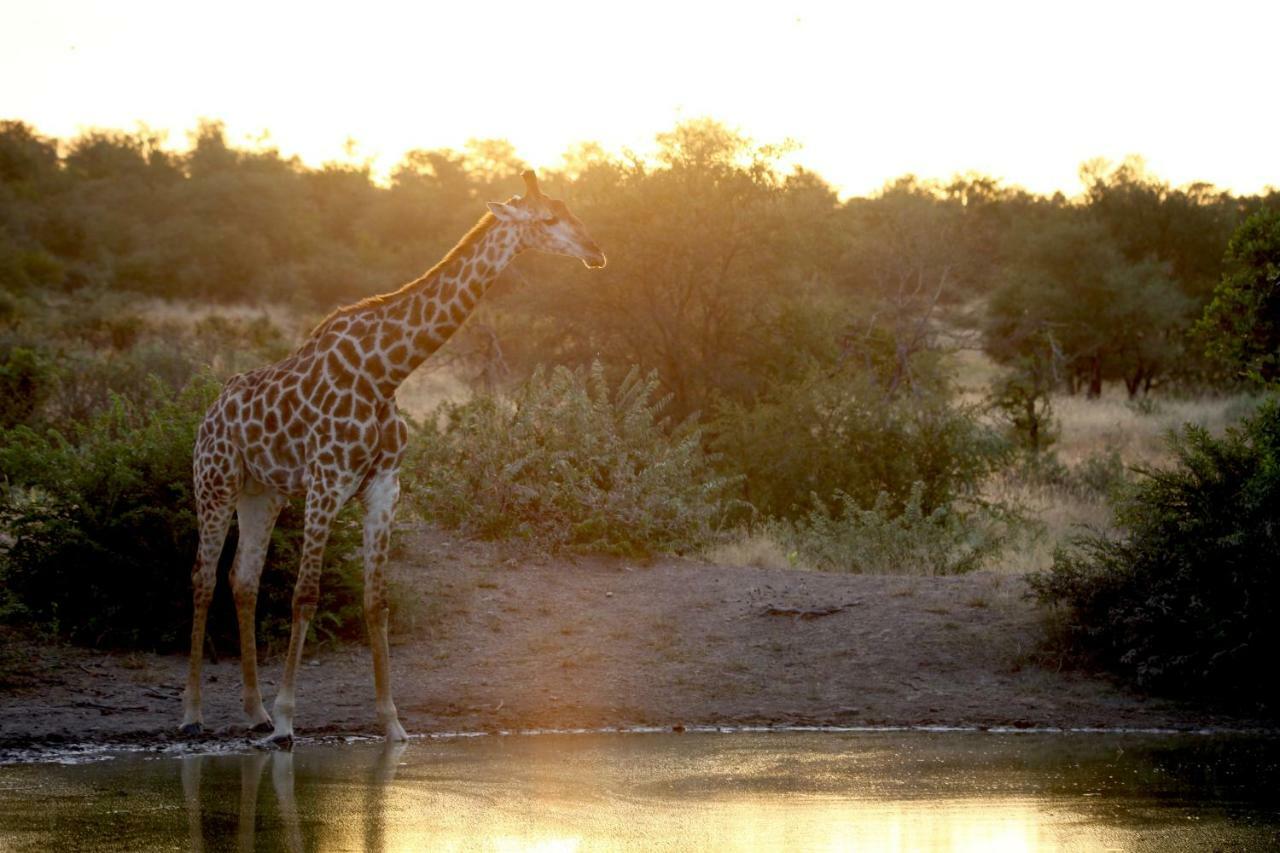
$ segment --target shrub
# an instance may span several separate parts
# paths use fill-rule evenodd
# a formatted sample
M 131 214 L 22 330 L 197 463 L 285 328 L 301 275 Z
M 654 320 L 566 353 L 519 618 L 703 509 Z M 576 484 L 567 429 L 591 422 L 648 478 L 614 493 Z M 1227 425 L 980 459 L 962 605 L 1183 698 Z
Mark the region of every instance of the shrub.
M 1067 465 L 1052 451 L 1039 454 L 1024 454 L 1019 456 L 1012 473 L 1022 483 L 1079 500 L 1096 501 L 1118 500 L 1133 481 L 1132 474 L 1115 447 L 1088 455 L 1075 465 Z
M 33 420 L 50 391 L 52 370 L 43 354 L 29 348 L 17 347 L 0 356 L 0 429 L 7 429 Z
M 6 481 L 0 520 L 11 543 L 0 557 L 0 581 L 27 616 L 75 642 L 130 648 L 182 649 L 189 637 L 191 610 L 190 575 L 197 539 L 191 481 L 191 455 L 197 426 L 217 390 L 217 383 L 203 376 L 177 394 L 153 379 L 143 405 L 118 396 L 86 424 L 74 424 L 66 435 L 20 427 L 0 435 L 0 474 Z M 317 628 L 321 636 L 355 636 L 360 630 L 359 568 L 348 555 L 359 534 L 349 515 L 336 524 L 326 558 Z M 269 614 L 262 626 L 264 640 L 288 632 L 289 605 L 300 547 L 302 516 L 298 506 L 289 506 L 278 524 L 260 590 L 260 613 Z M 234 548 L 235 536 L 230 536 L 223 555 L 218 592 L 210 613 L 210 634 L 216 648 L 237 649 L 238 638 L 226 574 Z
M 1210 693 L 1265 702 L 1273 711 L 1280 696 L 1280 683 L 1266 676 L 1280 651 L 1280 623 L 1274 618 L 1280 603 L 1280 574 L 1275 555 L 1280 552 L 1280 529 L 1275 522 L 1280 500 L 1280 403 L 1272 400 L 1220 440 L 1192 424 L 1170 439 L 1176 462 L 1171 467 L 1144 471 L 1145 477 L 1125 491 L 1116 508 L 1119 536 L 1086 535 L 1056 555 L 1052 569 L 1031 579 L 1042 601 L 1064 607 L 1064 640 L 1070 649 L 1087 655 L 1147 687 L 1178 692 Z
M 486 538 L 521 538 L 539 547 L 581 549 L 630 554 L 691 549 L 705 541 L 723 510 L 722 496 L 728 481 L 716 475 L 702 447 L 700 432 L 691 420 L 672 427 L 660 414 L 670 398 L 656 398 L 657 378 L 634 369 L 613 389 L 599 362 L 588 370 L 559 367 L 548 372 L 540 368 L 508 399 L 481 395 L 464 404 L 446 404 L 417 429 L 406 469 L 409 500 L 428 519 Z
M 1129 472 L 1117 450 L 1112 448 L 1105 452 L 1092 454 L 1070 469 L 1067 481 L 1076 494 L 1086 498 L 1121 499 L 1121 492 L 1132 483 Z
M 722 457 L 725 469 L 743 474 L 742 497 L 764 516 L 796 519 L 812 508 L 811 494 L 824 504 L 834 503 L 839 492 L 862 509 L 871 507 L 885 495 L 884 506 L 895 515 L 905 507 L 916 484 L 920 483 L 920 509 L 927 515 L 961 496 L 974 494 L 983 478 L 1007 457 L 1008 444 L 979 418 L 979 407 L 954 404 L 945 387 L 919 386 L 914 392 L 889 396 L 867 376 L 814 371 L 805 381 L 777 384 L 752 407 L 725 402 L 713 420 L 714 448 Z
M 45 420 L 64 424 L 73 422 L 82 426 L 113 405 L 113 400 L 120 398 L 127 406 L 141 411 L 162 401 L 156 396 L 169 397 L 187 385 L 198 369 L 188 352 L 178 345 L 154 342 L 121 353 L 84 351 L 62 354 L 57 361 L 52 385 L 44 402 Z
M 834 510 L 820 502 L 797 522 L 770 522 L 773 538 L 782 539 L 801 562 L 819 570 L 875 574 L 950 575 L 972 571 L 1000 551 L 1006 540 L 999 512 L 980 507 L 965 511 L 954 505 L 941 506 L 927 512 L 923 509 L 923 483 L 914 483 L 904 506 L 895 512 L 889 494 L 882 492 L 871 508 L 864 508 L 848 495 L 837 492 Z
M 1015 446 L 1032 456 L 1046 452 L 1058 439 L 1058 428 L 1053 415 L 1052 398 L 1052 374 L 1042 360 L 1023 356 L 1015 370 L 997 382 L 991 391 L 990 404 L 1004 422 L 1007 434 Z

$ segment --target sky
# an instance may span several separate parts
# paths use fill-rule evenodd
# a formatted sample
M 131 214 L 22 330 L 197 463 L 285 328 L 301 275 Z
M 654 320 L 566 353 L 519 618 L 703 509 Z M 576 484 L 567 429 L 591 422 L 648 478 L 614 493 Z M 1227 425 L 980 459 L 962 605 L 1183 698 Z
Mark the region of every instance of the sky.
M 386 2 L 187 2 L 183 0 L 0 0 L 0 118 L 22 119 L 47 135 L 66 138 L 91 127 L 133 129 L 140 122 L 168 133 L 168 145 L 182 149 L 200 117 L 223 120 L 233 145 L 260 139 L 315 166 L 330 160 L 368 159 L 383 174 L 410 148 L 461 148 L 469 138 L 507 138 L 530 166 L 552 166 L 575 143 L 595 140 L 609 150 L 653 151 L 655 135 L 686 119 L 711 116 L 761 143 L 796 142 L 791 159 L 820 174 L 846 195 L 866 195 L 902 173 L 941 178 L 974 170 L 1038 192 L 1078 192 L 1078 166 L 1087 159 L 1143 155 L 1151 171 L 1177 185 L 1201 180 L 1244 194 L 1280 184 L 1280 68 L 1275 61 L 1280 2 L 1043 2 L 696 2 Z

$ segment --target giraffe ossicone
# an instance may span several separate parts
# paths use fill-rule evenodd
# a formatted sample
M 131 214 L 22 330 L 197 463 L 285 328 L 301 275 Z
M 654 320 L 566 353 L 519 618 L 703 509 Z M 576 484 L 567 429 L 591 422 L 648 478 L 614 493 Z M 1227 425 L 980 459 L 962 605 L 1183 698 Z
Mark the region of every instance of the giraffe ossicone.
M 238 544 L 230 576 L 240 632 L 244 711 L 253 730 L 270 733 L 269 740 L 284 745 L 292 743 L 297 676 L 307 629 L 316 615 L 322 554 L 336 514 L 353 496 L 363 503 L 364 608 L 372 655 L 377 716 L 389 740 L 406 739 L 391 694 L 387 632 L 386 563 L 408 430 L 396 411 L 395 393 L 400 384 L 462 325 L 489 285 L 520 252 L 532 250 L 575 257 L 592 269 L 605 266 L 606 257 L 562 201 L 544 196 L 532 171 L 525 171 L 526 195 L 488 204 L 490 210 L 435 267 L 401 288 L 339 309 L 322 322 L 290 357 L 232 378 L 206 414 L 196 438 L 193 469 L 200 542 L 193 572 L 193 617 L 189 672 L 184 698 L 183 734 L 202 732 L 201 669 L 207 612 L 214 590 L 217 562 L 234 513 L 239 527 Z M 304 544 L 293 598 L 291 635 L 281 684 L 270 716 L 264 708 L 258 684 L 254 614 L 270 532 L 289 497 L 305 497 Z

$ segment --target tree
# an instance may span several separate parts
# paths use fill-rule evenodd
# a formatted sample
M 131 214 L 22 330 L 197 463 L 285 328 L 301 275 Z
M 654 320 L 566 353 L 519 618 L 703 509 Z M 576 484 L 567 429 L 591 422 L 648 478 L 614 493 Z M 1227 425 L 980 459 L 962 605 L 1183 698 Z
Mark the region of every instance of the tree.
M 1256 382 L 1273 383 L 1280 379 L 1280 211 L 1264 209 L 1252 215 L 1242 223 L 1229 242 L 1224 262 L 1227 269 L 1196 330 L 1205 342 L 1207 355 L 1232 372 Z
M 1188 304 L 1163 264 L 1153 260 L 1129 261 L 1110 238 L 1105 228 L 1084 210 L 1048 208 L 1022 224 L 1014 236 L 1017 245 L 1005 267 L 1005 284 L 992 296 L 986 326 L 986 350 L 999 361 L 1010 364 L 1032 357 L 1042 359 L 1051 341 L 1071 391 L 1083 384 L 1091 398 L 1100 396 L 1104 380 L 1124 379 L 1131 396 L 1149 389 L 1156 376 L 1170 365 Z
M 954 286 L 958 270 L 963 264 L 962 252 L 957 248 L 959 208 L 940 199 L 931 188 L 909 175 L 890 184 L 876 198 L 851 201 L 845 208 L 844 250 L 836 265 L 838 285 L 854 294 L 857 316 L 852 318 L 842 343 L 846 355 L 857 360 L 865 370 L 877 374 L 884 388 L 891 393 L 915 383 L 912 370 L 917 354 L 936 349 L 935 313 L 949 286 Z
M 1142 158 L 1131 155 L 1116 166 L 1098 158 L 1083 164 L 1080 172 L 1090 215 L 1104 226 L 1119 249 L 1130 262 L 1153 260 L 1168 266 L 1169 273 L 1185 295 L 1201 302 L 1206 301 L 1221 272 L 1222 252 L 1237 218 L 1234 201 L 1228 194 L 1204 182 L 1177 188 L 1151 174 Z
M 676 418 L 708 409 L 713 392 L 740 398 L 751 394 L 772 359 L 760 357 L 781 302 L 803 284 L 800 269 L 787 262 L 795 255 L 796 223 L 787 221 L 781 204 L 784 184 L 775 171 L 777 150 L 758 145 L 715 122 L 704 120 L 684 123 L 660 137 L 657 167 L 638 160 L 585 164 L 573 187 L 574 204 L 612 260 L 603 274 L 589 279 L 547 272 L 537 258 L 522 261 L 518 272 L 531 282 L 518 294 L 516 328 L 507 333 L 517 365 L 546 359 L 582 366 L 599 357 L 615 374 L 634 364 L 657 371 L 664 389 L 674 395 L 672 410 Z
M 36 134 L 33 128 L 22 121 L 0 121 L 0 184 L 16 184 L 48 180 L 59 171 L 57 147 L 55 143 Z

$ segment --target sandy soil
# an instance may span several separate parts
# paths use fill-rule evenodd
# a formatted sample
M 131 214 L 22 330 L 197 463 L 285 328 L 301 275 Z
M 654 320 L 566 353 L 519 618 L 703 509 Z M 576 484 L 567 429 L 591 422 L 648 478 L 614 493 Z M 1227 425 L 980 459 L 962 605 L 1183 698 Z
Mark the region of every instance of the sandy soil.
M 537 562 L 512 558 L 495 546 L 453 539 L 432 529 L 414 528 L 401 532 L 394 575 L 418 599 L 405 613 L 392 650 L 395 698 L 409 733 L 501 729 L 705 725 L 776 725 L 1253 728 L 1259 723 L 1136 695 L 1102 678 L 1047 667 L 1037 654 L 1041 618 L 1018 577 L 984 574 L 947 578 L 838 575 L 729 567 L 671 558 L 648 562 L 598 557 Z M 0 691 L 0 751 L 72 743 L 176 741 L 185 658 L 33 647 L 18 650 L 29 660 L 26 677 Z M 308 653 L 299 688 L 297 734 L 375 733 L 369 654 L 361 645 Z M 206 665 L 205 721 L 212 739 L 242 738 L 238 662 L 233 658 Z M 269 709 L 282 661 L 264 660 L 264 688 Z

